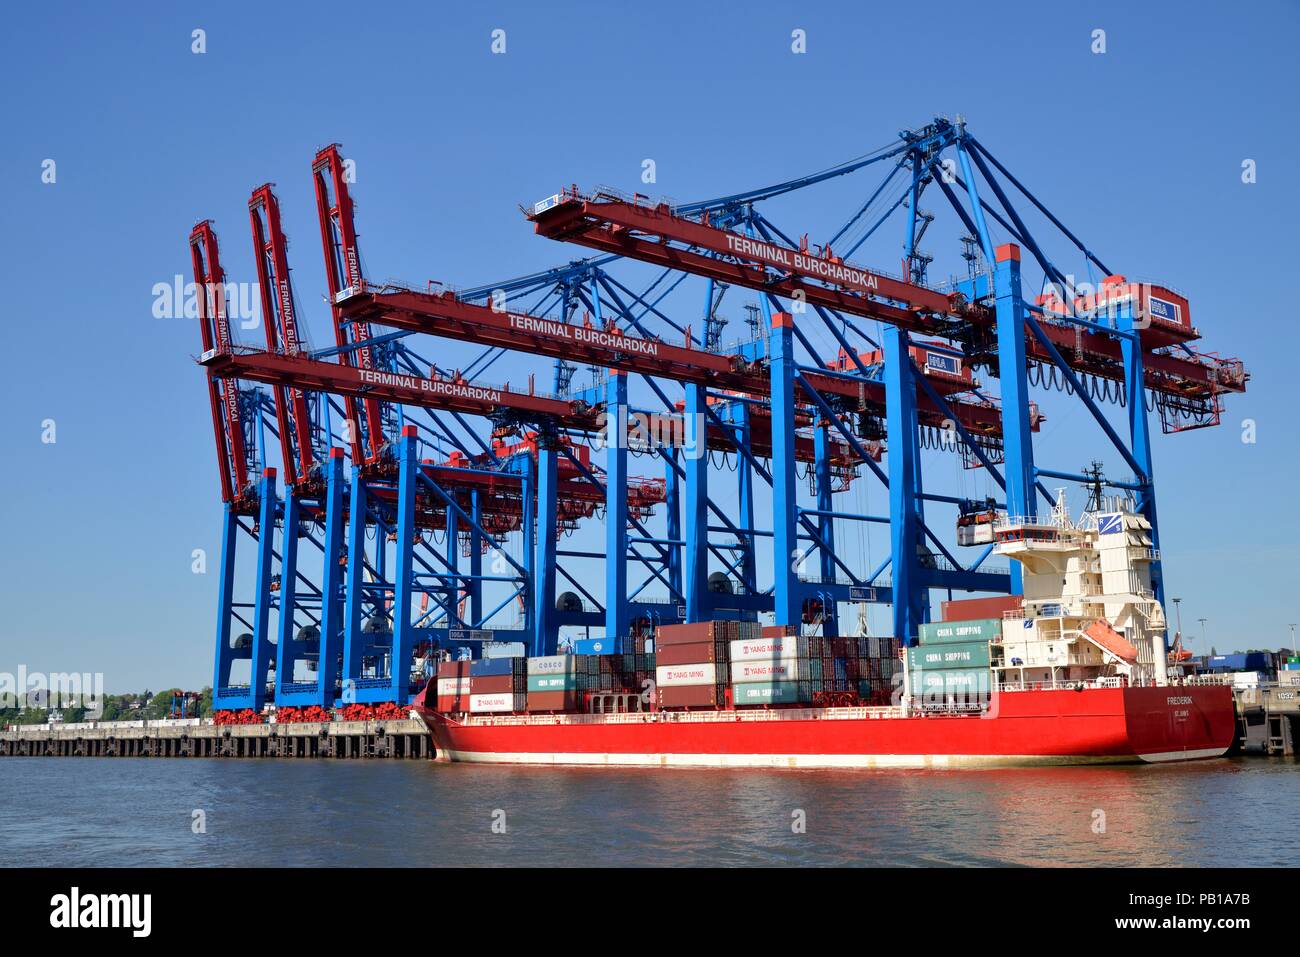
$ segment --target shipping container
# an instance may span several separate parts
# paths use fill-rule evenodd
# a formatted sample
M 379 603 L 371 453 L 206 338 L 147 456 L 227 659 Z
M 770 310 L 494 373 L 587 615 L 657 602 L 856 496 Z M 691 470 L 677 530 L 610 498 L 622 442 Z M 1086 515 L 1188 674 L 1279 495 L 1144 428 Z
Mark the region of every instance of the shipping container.
M 628 638 L 607 638 L 579 639 L 573 642 L 574 655 L 599 655 L 620 654 L 627 650 L 634 650 L 633 640 Z
M 438 664 L 437 673 L 438 678 L 453 677 L 468 677 L 470 674 L 470 667 L 472 662 L 468 660 L 457 660 L 455 661 L 443 661 Z
M 435 710 L 442 713 L 451 713 L 468 711 L 470 706 L 470 695 L 466 693 L 458 695 L 437 696 L 435 700 Z
M 793 637 L 800 634 L 800 626 L 796 625 L 771 625 L 769 626 L 762 626 L 759 637 L 764 638 L 775 638 L 787 636 Z
M 471 679 L 467 677 L 437 678 L 435 689 L 437 696 L 465 694 L 470 694 Z
M 919 625 L 919 640 L 921 644 L 938 644 L 954 642 L 1001 640 L 1002 634 L 1002 621 L 1000 618 L 950 622 L 928 623 Z
M 960 643 L 949 643 L 940 645 L 909 647 L 907 651 L 909 668 L 914 671 L 936 668 L 944 669 L 961 668 L 988 668 L 990 664 L 990 647 L 988 641 L 973 641 Z
M 703 708 L 721 708 L 724 703 L 724 692 L 720 687 L 711 684 L 707 685 L 679 686 L 670 687 L 658 686 L 655 691 L 656 707 L 664 709 L 698 707 Z
M 551 674 L 529 675 L 527 679 L 527 689 L 530 694 L 538 692 L 572 692 L 578 690 L 578 677 L 570 672 L 561 674 Z
M 911 690 L 913 695 L 925 695 L 955 693 L 978 695 L 987 695 L 991 689 L 991 671 L 979 669 L 928 669 L 912 675 L 912 685 Z
M 729 646 L 729 655 L 731 662 L 746 661 L 779 660 L 807 656 L 808 640 L 797 636 L 778 636 L 753 640 L 742 640 L 732 641 Z
M 548 656 L 534 657 L 527 659 L 527 670 L 529 675 L 558 674 L 573 673 L 576 669 L 576 658 L 572 655 L 554 655 Z
M 732 684 L 753 683 L 789 682 L 797 680 L 799 676 L 799 659 L 793 658 L 777 661 L 752 661 L 732 662 L 730 670 Z
M 518 676 L 510 674 L 502 675 L 477 675 L 470 677 L 471 684 L 470 691 L 471 695 L 505 693 L 523 690 L 522 686 L 522 679 Z
M 949 600 L 941 602 L 941 613 L 943 622 L 971 621 L 981 619 L 1002 619 L 1005 612 L 1018 612 L 1023 609 L 1023 595 L 999 595 L 987 597 L 957 600 Z
M 769 704 L 795 704 L 808 700 L 802 692 L 800 684 L 794 681 L 776 681 L 772 682 L 746 683 L 732 685 L 733 703 L 738 706 L 747 706 Z
M 1268 669 L 1267 654 L 1260 652 L 1250 652 L 1210 656 L 1207 660 L 1207 667 L 1212 670 L 1226 672 L 1259 671 Z
M 580 710 L 580 695 L 573 691 L 529 691 L 526 700 L 526 711 L 531 712 L 575 712 Z
M 712 663 L 701 663 L 676 666 L 658 666 L 656 670 L 656 684 L 660 687 L 678 687 L 708 685 L 718 684 L 718 666 Z
M 474 713 L 499 713 L 525 710 L 526 702 L 526 695 L 507 692 L 505 693 L 494 693 L 474 694 L 469 697 L 469 712 Z
M 715 638 L 715 625 L 720 625 L 725 623 L 705 622 L 679 624 L 659 626 L 656 630 L 655 642 L 656 652 L 662 654 L 665 648 L 675 645 L 713 642 Z
M 659 666 L 671 666 L 706 663 L 712 663 L 718 661 L 717 646 L 714 642 L 700 642 L 696 643 L 664 646 L 656 656 L 656 661 Z
M 508 675 L 513 674 L 517 668 L 521 670 L 524 665 L 523 660 L 512 658 L 496 658 L 492 659 L 477 659 L 469 662 L 469 674 L 474 677 Z

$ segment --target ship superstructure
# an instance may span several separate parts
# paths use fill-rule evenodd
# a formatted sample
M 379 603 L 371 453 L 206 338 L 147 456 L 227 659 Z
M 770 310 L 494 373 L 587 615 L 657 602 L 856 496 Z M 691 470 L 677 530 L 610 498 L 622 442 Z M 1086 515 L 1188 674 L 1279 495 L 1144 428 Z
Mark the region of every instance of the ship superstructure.
M 1024 599 L 1022 609 L 1003 612 L 1000 657 L 995 657 L 994 672 L 1003 687 L 1116 680 L 1132 685 L 1167 683 L 1166 619 L 1153 587 L 1151 565 L 1160 557 L 1153 546 L 1150 522 L 1132 507 L 1132 500 L 1118 496 L 1103 500 L 1103 508 L 1085 512 L 1077 523 L 1071 520 L 1063 489 L 1048 518 L 1006 517 L 994 526 L 995 551 L 1020 564 Z

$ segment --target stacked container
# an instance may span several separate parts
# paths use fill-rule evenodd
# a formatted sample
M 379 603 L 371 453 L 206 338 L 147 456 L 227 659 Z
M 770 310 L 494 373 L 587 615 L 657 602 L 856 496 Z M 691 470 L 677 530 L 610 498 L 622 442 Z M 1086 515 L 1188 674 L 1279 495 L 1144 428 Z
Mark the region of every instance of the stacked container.
M 436 697 L 435 710 L 446 713 L 467 712 L 470 708 L 471 684 L 470 668 L 471 662 L 466 660 L 440 662 L 438 666 L 436 678 Z
M 580 703 L 578 679 L 576 671 L 577 657 L 570 654 L 527 658 L 527 697 L 526 708 L 528 712 L 568 712 L 578 710 Z
M 512 657 L 483 659 L 469 662 L 469 712 L 474 713 L 510 713 L 524 710 L 526 706 L 527 674 L 527 659 Z
M 761 637 L 761 627 L 755 622 L 715 621 L 664 626 L 657 629 L 655 641 L 656 687 L 656 707 L 665 709 L 698 707 L 705 708 L 723 708 L 727 702 L 727 689 L 730 682 L 730 644 L 737 640 L 753 640 Z
M 736 706 L 818 704 L 835 705 L 864 703 L 885 704 L 891 700 L 893 678 L 897 663 L 898 644 L 893 638 L 800 636 L 798 626 L 770 626 L 763 629 L 761 638 L 749 641 L 733 641 L 729 650 L 733 698 Z
M 810 700 L 812 694 L 808 682 L 812 671 L 808 656 L 809 640 L 782 628 L 765 628 L 761 634 L 776 633 L 768 637 L 732 640 L 729 646 L 733 702 L 738 706 L 797 704 Z

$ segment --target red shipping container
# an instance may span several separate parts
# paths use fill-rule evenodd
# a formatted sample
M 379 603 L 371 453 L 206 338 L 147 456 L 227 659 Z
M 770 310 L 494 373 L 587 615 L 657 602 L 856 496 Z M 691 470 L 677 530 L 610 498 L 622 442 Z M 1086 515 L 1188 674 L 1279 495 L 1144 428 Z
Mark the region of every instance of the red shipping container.
M 448 661 L 440 662 L 438 666 L 437 676 L 440 678 L 463 677 L 468 677 L 470 673 L 470 668 L 471 662 L 467 660 L 460 661 Z
M 471 676 L 470 694 L 488 694 L 509 693 L 515 690 L 515 677 L 509 673 L 501 675 L 491 675 Z
M 438 696 L 435 703 L 435 710 L 442 713 L 459 712 L 469 711 L 469 694 L 458 695 Z
M 1020 611 L 1023 606 L 1023 597 L 1018 595 L 1000 595 L 982 598 L 943 601 L 941 604 L 942 620 L 946 622 L 959 621 L 971 621 L 985 619 L 1001 619 L 1005 611 Z
M 712 641 L 668 646 L 656 652 L 655 662 L 657 666 L 674 666 L 696 664 L 713 663 L 717 661 L 716 646 Z
M 703 685 L 699 686 L 680 686 L 666 687 L 660 686 L 656 688 L 656 702 L 658 708 L 670 708 L 691 707 L 714 708 L 721 707 L 723 702 L 722 693 L 719 685 Z
M 526 711 L 531 712 L 571 712 L 579 710 L 579 694 L 574 691 L 562 691 L 530 692 L 527 696 Z
M 714 641 L 714 622 L 701 622 L 695 623 L 668 625 L 659 626 L 656 630 L 655 647 L 657 655 L 663 647 L 684 644 L 695 644 Z
M 790 636 L 799 636 L 801 628 L 797 625 L 771 625 L 762 627 L 761 634 L 762 638 L 772 638 Z

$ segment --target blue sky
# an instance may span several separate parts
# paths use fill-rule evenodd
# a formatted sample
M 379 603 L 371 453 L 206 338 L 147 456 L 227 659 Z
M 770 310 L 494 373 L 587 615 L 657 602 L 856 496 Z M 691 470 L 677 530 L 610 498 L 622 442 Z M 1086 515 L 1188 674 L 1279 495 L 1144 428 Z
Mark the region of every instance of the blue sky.
M 216 219 L 230 279 L 252 279 L 245 206 L 250 189 L 270 179 L 279 185 L 298 295 L 317 343 L 328 331 L 308 163 L 316 147 L 337 139 L 357 164 L 358 215 L 369 274 L 478 286 L 581 256 L 533 235 L 516 208 L 571 182 L 639 189 L 642 159 L 656 160 L 656 193 L 682 200 L 710 197 L 816 170 L 882 145 L 936 114 L 963 114 L 978 137 L 1116 269 L 1186 290 L 1206 349 L 1244 359 L 1253 375 L 1248 395 L 1230 400 L 1222 428 L 1157 438 L 1155 453 L 1167 578 L 1194 639 L 1202 616 L 1217 649 L 1281 644 L 1297 609 L 1297 509 L 1290 491 L 1297 463 L 1290 277 L 1296 253 L 1295 3 L 1191 9 L 1182 4 L 970 5 L 750 3 L 741 14 L 694 3 L 650 4 L 472 5 L 319 3 L 297 10 L 266 4 L 136 4 L 130 17 L 101 4 L 26 5 L 11 12 L 0 45 L 5 146 L 0 152 L 4 329 L 1 496 L 6 546 L 0 558 L 0 670 L 104 671 L 109 690 L 209 683 L 216 577 L 191 574 L 193 548 L 217 556 L 219 504 L 195 324 L 152 317 L 152 285 L 188 272 L 187 231 L 198 218 Z M 1073 471 L 1100 446 L 1082 408 L 1049 400 L 1039 461 Z M 783 226 L 825 237 L 863 196 L 846 187 L 781 206 Z M 885 244 L 856 258 L 894 270 L 901 225 Z M 954 271 L 954 232 L 934 240 L 937 272 Z M 515 358 L 492 371 L 495 381 L 533 369 Z M 490 32 L 505 29 L 507 53 L 492 55 Z M 791 53 L 791 30 L 806 30 L 807 53 Z M 1240 163 L 1256 160 L 1258 183 L 1243 185 Z M 41 162 L 57 161 L 57 183 L 41 183 Z M 191 53 L 193 29 L 206 30 L 207 53 Z M 1091 53 L 1091 32 L 1105 29 L 1107 53 Z M 57 443 L 41 443 L 43 420 L 57 422 Z M 1258 441 L 1242 443 L 1244 418 L 1255 420 Z

